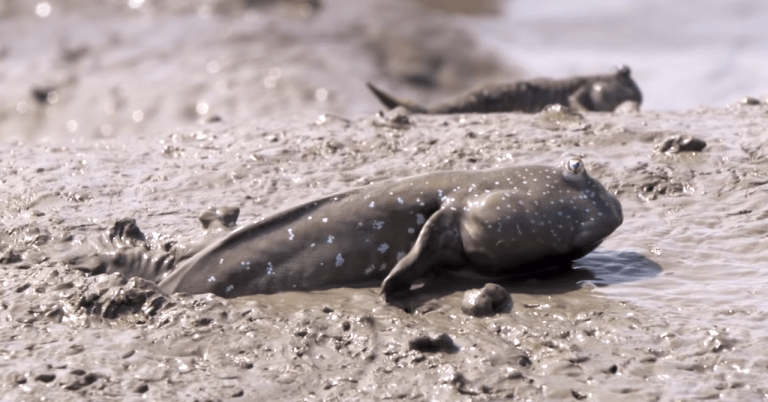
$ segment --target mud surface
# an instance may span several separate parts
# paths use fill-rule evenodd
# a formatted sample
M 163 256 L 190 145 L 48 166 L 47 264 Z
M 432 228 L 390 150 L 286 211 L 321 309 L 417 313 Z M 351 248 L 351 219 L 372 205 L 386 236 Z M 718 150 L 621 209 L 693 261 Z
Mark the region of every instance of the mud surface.
M 0 1 L 0 212 L 0 401 L 75 400 L 555 400 L 760 400 L 768 397 L 768 328 L 767 252 L 768 108 L 763 99 L 722 108 L 668 112 L 576 113 L 555 109 L 532 115 L 509 114 L 435 116 L 375 115 L 376 100 L 365 91 L 365 79 L 423 94 L 425 100 L 496 76 L 513 77 L 517 71 L 488 54 L 447 15 L 427 13 L 414 2 L 390 2 L 330 15 L 334 2 L 315 12 L 298 2 L 219 2 L 104 2 L 97 8 L 87 1 L 53 2 L 50 16 L 40 18 L 27 2 Z M 574 272 L 502 284 L 513 300 L 489 316 L 475 317 L 461 312 L 465 290 L 486 284 L 432 277 L 414 299 L 397 306 L 385 304 L 375 286 L 256 296 L 227 300 L 208 295 L 162 295 L 151 282 L 114 275 L 92 275 L 83 258 L 105 250 L 108 230 L 120 219 L 133 218 L 146 235 L 147 249 L 166 249 L 175 244 L 192 244 L 204 235 L 196 216 L 209 207 L 239 206 L 241 224 L 311 198 L 391 178 L 442 170 L 550 163 L 566 152 L 583 154 L 591 175 L 621 199 L 625 223 L 595 251 L 576 263 Z M 692 152 L 678 140 L 674 153 L 663 144 L 691 136 L 707 145 Z M 394 21 L 403 23 L 389 30 L 375 28 Z M 465 52 L 443 52 L 457 42 Z M 424 59 L 407 55 L 443 55 Z
M 0 106 L 0 128 L 7 137 L 83 136 L 105 138 L 170 129 L 201 121 L 220 120 L 238 122 L 256 117 L 315 117 L 322 113 L 353 115 L 374 113 L 380 106 L 364 84 L 370 80 L 426 101 L 433 101 L 488 81 L 508 81 L 519 77 L 512 63 L 504 63 L 462 28 L 460 22 L 407 1 L 361 3 L 353 0 L 316 1 L 304 0 L 213 0 L 109 1 L 81 0 L 43 3 L 49 7 L 35 7 L 33 2 L 8 0 L 0 4 L 0 82 L 4 86 Z M 608 61 L 596 73 L 608 72 L 618 62 Z
M 768 117 L 766 106 L 755 105 L 680 113 L 585 114 L 579 123 L 557 128 L 551 115 L 410 116 L 408 126 L 385 127 L 377 116 L 352 120 L 257 120 L 235 127 L 217 124 L 127 139 L 49 141 L 42 145 L 11 143 L 0 154 L 3 176 L 2 291 L 2 393 L 7 400 L 37 400 L 44 398 L 211 400 L 234 398 L 301 399 L 584 399 L 630 398 L 640 400 L 717 398 L 743 400 L 764 398 L 768 361 L 762 348 L 767 336 L 763 262 L 765 258 L 765 153 L 761 146 Z M 483 319 L 461 313 L 463 291 L 440 285 L 400 308 L 385 304 L 374 287 L 224 299 L 203 295 L 160 295 L 151 283 L 108 275 L 90 276 L 72 267 L 73 257 L 94 251 L 115 219 L 134 217 L 154 244 L 194 241 L 202 231 L 194 217 L 210 205 L 240 205 L 244 222 L 308 198 L 392 177 L 430 171 L 551 162 L 567 151 L 584 153 L 591 174 L 620 196 L 626 221 L 600 248 L 579 262 L 573 274 L 504 284 L 514 299 L 510 309 Z M 653 148 L 670 135 L 695 135 L 709 144 L 702 152 L 667 155 Z

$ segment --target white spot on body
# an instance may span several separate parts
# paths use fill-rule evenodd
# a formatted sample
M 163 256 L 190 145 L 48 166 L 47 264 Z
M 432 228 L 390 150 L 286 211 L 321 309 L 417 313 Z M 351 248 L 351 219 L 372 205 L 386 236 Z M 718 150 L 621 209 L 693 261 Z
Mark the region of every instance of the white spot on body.
M 250 265 L 251 265 L 250 261 L 241 261 L 241 267 L 242 267 L 246 270 L 250 270 Z
M 417 225 L 421 225 L 425 223 L 426 220 L 424 215 L 422 214 L 418 214 L 416 215 L 417 221 L 416 219 Z
M 371 201 L 370 205 L 369 203 L 369 208 L 374 208 L 375 206 L 375 202 L 373 201 Z
M 375 270 L 375 266 L 374 265 L 370 265 L 364 270 L 364 274 L 366 275 L 370 275 Z
M 334 236 L 330 235 L 328 237 L 327 243 L 331 244 L 332 243 L 333 243 Z
M 273 267 L 271 262 L 268 262 L 266 267 L 266 271 L 267 275 L 273 275 L 274 273 Z
M 328 218 L 326 217 L 325 217 L 320 220 L 324 223 L 327 223 L 328 222 Z
M 232 292 L 234 290 L 234 286 L 230 284 L 226 287 L 225 292 L 228 293 Z
M 335 264 L 337 267 L 342 265 L 344 263 L 344 259 L 341 253 L 339 253 L 336 257 Z
M 407 231 L 409 234 L 413 234 L 415 233 L 415 229 L 413 228 L 408 228 Z
M 372 225 L 374 229 L 379 230 L 381 230 L 383 227 L 385 222 L 384 221 L 380 221 L 374 220 Z
M 386 243 L 381 243 L 377 249 L 381 254 L 383 254 L 389 249 L 389 245 Z
M 400 251 L 402 252 L 398 252 L 396 258 L 398 262 L 403 259 L 406 255 L 406 252 Z
M 210 276 L 208 279 L 208 282 L 212 283 L 216 282 L 216 280 L 214 276 Z
M 402 198 L 398 197 L 397 200 L 397 201 L 399 204 L 403 204 L 404 202 Z
M 289 228 L 288 231 L 288 237 L 290 241 L 291 239 L 291 242 L 294 238 L 294 235 L 292 229 Z

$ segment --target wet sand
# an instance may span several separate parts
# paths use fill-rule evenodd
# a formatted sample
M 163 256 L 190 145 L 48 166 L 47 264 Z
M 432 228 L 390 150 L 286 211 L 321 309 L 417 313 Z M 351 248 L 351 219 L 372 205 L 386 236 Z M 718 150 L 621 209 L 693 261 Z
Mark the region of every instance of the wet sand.
M 607 399 L 664 400 L 714 398 L 744 400 L 763 398 L 768 390 L 762 385 L 768 366 L 762 347 L 765 338 L 765 250 L 764 152 L 758 139 L 765 134 L 768 107 L 757 105 L 683 112 L 620 114 L 589 113 L 563 122 L 557 116 L 509 114 L 438 116 L 410 116 L 411 124 L 393 129 L 377 116 L 348 120 L 256 120 L 236 127 L 218 123 L 129 139 L 63 140 L 37 144 L 13 143 L 0 154 L 4 193 L 2 316 L 3 394 L 9 401 L 47 398 L 203 400 L 267 398 L 277 400 L 318 399 Z M 203 295 L 160 295 L 149 282 L 112 275 L 89 275 L 74 268 L 76 257 L 103 249 L 98 240 L 117 218 L 134 217 L 153 245 L 192 241 L 202 232 L 194 217 L 210 205 L 240 205 L 243 223 L 309 198 L 393 177 L 446 169 L 475 169 L 513 164 L 549 163 L 565 152 L 583 153 L 591 174 L 621 198 L 626 221 L 600 248 L 580 261 L 573 275 L 506 283 L 514 301 L 511 310 L 486 318 L 474 318 L 461 313 L 462 292 L 443 286 L 423 293 L 404 309 L 385 304 L 374 287 L 256 296 L 229 300 Z M 670 135 L 691 134 L 708 142 L 703 152 L 669 155 L 656 153 L 653 146 Z M 635 256 L 634 263 L 621 262 L 620 253 Z
M 766 273 L 766 134 L 767 104 L 616 114 L 522 114 L 409 116 L 407 125 L 391 114 L 375 115 L 378 106 L 363 84 L 368 79 L 425 103 L 485 81 L 519 77 L 518 67 L 487 52 L 460 24 L 462 17 L 413 11 L 411 2 L 363 7 L 355 13 L 333 16 L 294 5 L 264 9 L 221 0 L 206 8 L 167 1 L 134 10 L 122 3 L 93 8 L 88 1 L 67 3 L 73 10 L 40 18 L 21 2 L 6 2 L 0 10 L 0 80 L 5 90 L 0 98 L 0 274 L 0 400 L 418 400 L 761 400 L 768 395 Z M 619 197 L 624 209 L 624 224 L 569 274 L 502 283 L 512 294 L 512 307 L 488 318 L 469 317 L 460 310 L 465 288 L 484 285 L 435 276 L 409 303 L 386 305 L 375 286 L 263 295 L 227 300 L 208 295 L 162 295 L 151 282 L 114 275 L 93 275 L 87 257 L 110 250 L 104 235 L 118 219 L 134 218 L 147 236 L 147 249 L 157 250 L 193 242 L 204 235 L 196 216 L 210 206 L 239 206 L 241 225 L 312 198 L 391 178 L 436 171 L 553 163 L 565 152 L 583 154 L 591 175 Z M 701 152 L 661 153 L 655 149 L 669 137 L 691 135 L 708 143 Z M 408 14 L 396 30 L 382 28 Z M 466 45 L 441 57 L 452 42 Z M 381 25 L 356 23 L 360 18 L 377 20 Z

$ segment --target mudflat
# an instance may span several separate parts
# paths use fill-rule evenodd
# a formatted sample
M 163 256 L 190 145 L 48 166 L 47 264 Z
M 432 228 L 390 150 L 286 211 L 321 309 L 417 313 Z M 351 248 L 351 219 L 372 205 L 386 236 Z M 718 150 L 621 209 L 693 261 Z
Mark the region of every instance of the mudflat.
M 0 152 L 3 192 L 1 320 L 2 393 L 9 401 L 47 398 L 205 400 L 266 398 L 275 400 L 412 398 L 453 400 L 631 398 L 639 400 L 718 397 L 743 400 L 762 397 L 768 363 L 761 346 L 766 338 L 765 271 L 765 156 L 760 139 L 768 126 L 766 105 L 739 105 L 728 108 L 678 112 L 603 113 L 567 114 L 561 122 L 553 113 L 434 116 L 409 116 L 396 127 L 383 124 L 381 115 L 349 120 L 257 120 L 235 126 L 217 123 L 130 138 L 54 140 L 39 144 L 11 143 Z M 394 177 L 451 169 L 468 170 L 518 164 L 543 164 L 568 151 L 582 154 L 591 174 L 621 200 L 625 223 L 595 251 L 577 262 L 572 274 L 504 283 L 514 300 L 510 310 L 480 319 L 461 312 L 462 292 L 448 285 L 432 287 L 404 307 L 385 304 L 377 286 L 251 296 L 228 300 L 210 295 L 162 295 L 151 282 L 111 275 L 93 275 L 77 263 L 81 257 L 104 250 L 105 234 L 116 220 L 131 216 L 145 232 L 148 251 L 195 240 L 203 234 L 195 217 L 208 206 L 239 205 L 243 224 L 310 198 Z M 665 154 L 654 148 L 670 136 L 688 134 L 707 142 L 703 151 Z
M 0 400 L 448 400 L 761 400 L 767 396 L 768 286 L 766 234 L 768 106 L 753 66 L 762 53 L 733 45 L 744 38 L 759 45 L 766 35 L 733 31 L 735 10 L 708 6 L 661 15 L 654 7 L 634 7 L 617 19 L 615 9 L 581 1 L 577 9 L 596 18 L 595 31 L 560 22 L 574 17 L 568 7 L 546 7 L 548 15 L 530 21 L 524 2 L 483 1 L 480 12 L 505 13 L 507 20 L 474 24 L 480 16 L 426 10 L 415 2 L 184 0 L 108 2 L 85 0 L 28 2 L 11 0 L 0 3 L 0 307 Z M 622 202 L 623 224 L 596 249 L 575 263 L 573 272 L 500 283 L 512 296 L 497 313 L 482 318 L 467 315 L 477 294 L 463 291 L 484 288 L 485 282 L 435 276 L 402 304 L 386 304 L 377 285 L 224 299 L 211 295 L 162 294 L 151 281 L 100 273 L 99 255 L 132 249 L 153 258 L 171 249 L 190 247 L 216 234 L 202 229 L 196 217 L 207 208 L 239 207 L 241 226 L 308 200 L 391 179 L 425 173 L 553 163 L 565 153 L 580 155 L 591 176 Z M 364 84 L 370 80 L 427 105 L 485 83 L 602 72 L 618 63 L 629 63 L 645 98 L 641 112 L 577 113 L 558 107 L 535 114 L 409 115 L 398 110 L 377 114 L 379 106 Z M 476 34 L 501 29 L 497 37 L 516 41 L 512 51 L 492 52 Z M 737 99 L 734 94 L 764 96 L 726 107 L 653 112 L 654 107 L 697 104 L 724 105 Z M 130 223 L 133 218 L 145 237 L 109 237 L 115 222 Z M 613 46 L 617 25 L 633 28 L 621 46 Z M 713 25 L 675 24 L 674 15 L 684 15 Z M 682 53 L 678 43 L 705 44 Z M 761 18 L 751 18 L 743 26 L 762 27 Z M 756 15 L 762 15 L 762 3 L 751 3 Z M 513 63 L 528 60 L 527 71 Z M 687 35 L 672 34 L 691 25 Z M 645 26 L 662 34 L 646 35 Z M 729 60 L 727 67 L 709 61 Z

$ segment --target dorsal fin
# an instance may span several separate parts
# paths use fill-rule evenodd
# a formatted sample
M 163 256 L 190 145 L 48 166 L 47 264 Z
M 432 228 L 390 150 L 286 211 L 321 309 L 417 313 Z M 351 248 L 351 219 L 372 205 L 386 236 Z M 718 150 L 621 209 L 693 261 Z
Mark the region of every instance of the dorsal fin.
M 367 84 L 368 87 L 379 100 L 383 104 L 389 109 L 393 109 L 399 106 L 405 107 L 405 108 L 414 113 L 428 113 L 427 109 L 418 105 L 411 101 L 397 98 L 386 93 L 379 89 L 369 82 Z

